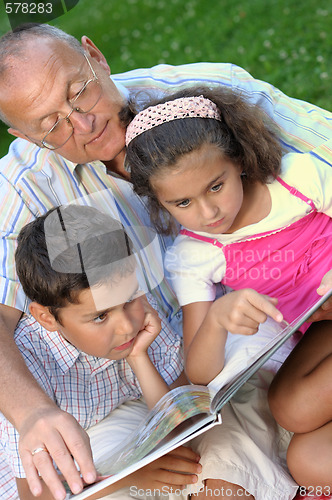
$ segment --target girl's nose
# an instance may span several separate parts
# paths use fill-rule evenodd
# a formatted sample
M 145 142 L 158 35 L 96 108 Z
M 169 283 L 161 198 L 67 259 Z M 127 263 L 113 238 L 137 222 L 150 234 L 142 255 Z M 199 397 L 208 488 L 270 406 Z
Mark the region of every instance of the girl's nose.
M 200 206 L 201 213 L 204 218 L 209 221 L 210 220 L 215 219 L 219 211 L 219 208 L 213 203 L 211 203 L 207 201 L 203 201 Z

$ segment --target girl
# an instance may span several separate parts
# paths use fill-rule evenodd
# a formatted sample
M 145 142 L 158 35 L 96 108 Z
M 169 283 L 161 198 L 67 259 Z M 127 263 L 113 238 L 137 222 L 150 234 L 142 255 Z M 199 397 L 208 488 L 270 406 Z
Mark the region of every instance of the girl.
M 269 314 L 277 321 L 294 319 L 309 305 L 332 286 L 331 258 L 332 252 L 332 175 L 330 167 L 304 154 L 288 154 L 282 159 L 281 149 L 272 131 L 267 127 L 259 110 L 250 106 L 238 95 L 221 90 L 189 89 L 152 105 L 137 115 L 127 129 L 127 163 L 136 192 L 148 198 L 151 215 L 159 229 L 170 232 L 175 219 L 182 227 L 164 263 L 170 273 L 184 316 L 184 339 L 187 375 L 195 383 L 208 383 L 220 372 L 224 362 L 224 349 L 227 332 L 246 335 L 254 334 Z M 302 326 L 301 331 L 309 330 L 280 371 L 271 388 L 270 403 L 275 419 L 294 434 L 288 453 L 288 464 L 295 481 L 306 486 L 332 488 L 332 441 L 332 400 L 331 396 L 332 352 L 332 322 L 327 320 L 309 328 L 309 323 Z M 219 282 L 236 290 L 215 300 L 215 284 Z M 308 460 L 314 454 L 316 461 Z

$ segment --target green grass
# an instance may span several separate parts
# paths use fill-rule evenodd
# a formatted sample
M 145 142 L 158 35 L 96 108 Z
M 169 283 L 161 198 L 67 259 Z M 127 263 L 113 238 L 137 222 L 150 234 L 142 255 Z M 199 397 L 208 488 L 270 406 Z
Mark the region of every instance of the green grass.
M 55 20 L 55 24 L 79 38 L 84 34 L 88 35 L 104 53 L 111 65 L 112 73 L 118 73 L 138 67 L 149 67 L 159 63 L 180 64 L 201 61 L 232 62 L 248 70 L 254 77 L 270 82 L 288 95 L 311 102 L 321 107 L 331 110 L 332 56 L 331 26 L 332 22 L 332 2 L 328 0 L 246 0 L 228 0 L 80 0 L 79 4 L 66 14 Z M 0 131 L 0 155 L 5 154 L 10 140 L 4 126 Z M 0 35 L 10 29 L 6 15 L 0 9 Z

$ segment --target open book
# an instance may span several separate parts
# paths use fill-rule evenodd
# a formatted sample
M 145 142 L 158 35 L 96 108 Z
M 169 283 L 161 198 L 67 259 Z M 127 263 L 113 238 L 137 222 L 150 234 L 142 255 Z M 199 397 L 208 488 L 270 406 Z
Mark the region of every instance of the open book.
M 101 480 L 95 484 L 87 486 L 79 495 L 67 494 L 68 499 L 82 500 L 110 485 L 185 443 L 214 426 L 222 423 L 221 409 L 250 377 L 269 360 L 273 359 L 278 350 L 287 343 L 298 329 L 332 294 L 331 290 L 290 324 L 283 322 L 279 324 L 269 318 L 260 328 L 257 334 L 251 336 L 229 335 L 226 345 L 226 357 L 224 369 L 208 386 L 187 385 L 174 389 L 164 396 L 149 413 L 138 429 L 116 448 L 111 451 L 106 458 L 97 464 L 97 469 L 101 476 Z M 294 345 L 294 342 L 288 347 L 289 353 Z

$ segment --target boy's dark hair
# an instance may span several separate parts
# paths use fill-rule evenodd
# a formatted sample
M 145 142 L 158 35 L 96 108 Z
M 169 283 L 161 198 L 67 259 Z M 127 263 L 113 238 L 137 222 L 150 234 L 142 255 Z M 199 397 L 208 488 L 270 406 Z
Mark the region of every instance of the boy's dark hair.
M 69 206 L 55 208 L 23 227 L 18 236 L 18 245 L 15 256 L 17 273 L 25 293 L 29 299 L 49 308 L 56 320 L 61 323 L 58 311 L 69 303 L 78 303 L 79 292 L 95 285 L 111 281 L 122 277 L 135 270 L 135 258 L 125 259 L 133 253 L 131 243 L 121 223 L 110 216 L 88 206 L 67 205 Z
M 167 234 L 171 232 L 173 228 L 172 221 L 167 212 L 159 203 L 151 185 L 151 179 L 154 175 L 158 175 L 164 169 L 173 166 L 181 156 L 198 149 L 205 144 L 214 144 L 219 148 L 224 156 L 241 167 L 244 174 L 243 181 L 250 183 L 258 181 L 265 183 L 278 175 L 281 166 L 282 148 L 271 126 L 268 126 L 261 110 L 256 106 L 250 105 L 238 94 L 220 86 L 212 89 L 205 87 L 192 87 L 172 94 L 161 100 L 150 101 L 145 107 L 151 106 L 173 100 L 182 97 L 203 96 L 214 102 L 220 110 L 221 116 L 221 121 L 207 118 L 185 118 L 163 123 L 138 135 L 129 143 L 126 153 L 126 164 L 131 172 L 131 178 L 135 192 L 141 196 L 147 196 L 151 218 L 158 230 Z

